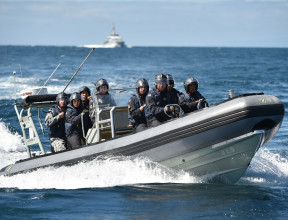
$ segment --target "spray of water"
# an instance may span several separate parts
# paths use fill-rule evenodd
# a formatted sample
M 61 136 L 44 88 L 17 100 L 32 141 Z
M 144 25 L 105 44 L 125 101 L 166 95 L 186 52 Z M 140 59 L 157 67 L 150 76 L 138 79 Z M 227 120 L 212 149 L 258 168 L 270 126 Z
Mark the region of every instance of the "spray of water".
M 40 169 L 36 171 L 24 174 L 20 174 L 9 177 L 0 176 L 0 186 L 3 188 L 35 189 L 51 188 L 62 189 L 94 188 L 103 187 L 111 187 L 113 186 L 149 183 L 196 183 L 201 181 L 185 172 L 177 172 L 166 168 L 145 158 L 132 159 L 128 157 L 108 157 L 106 158 L 96 158 L 95 160 L 88 162 L 83 162 L 73 166 L 67 167 L 63 166 L 57 168 L 51 167 Z
M 267 148 L 261 148 L 257 153 L 253 159 L 250 166 L 245 175 L 241 180 L 245 182 L 253 183 L 257 184 L 261 183 L 264 185 L 283 185 L 287 186 L 288 180 L 288 167 L 287 152 L 282 154 L 280 151 L 275 153 Z
M 5 124 L 5 123 L 0 120 L 0 159 L 1 157 L 0 164 L 0 168 L 1 168 L 18 160 L 26 157 L 25 146 L 22 138 L 17 132 L 13 133 L 11 133 Z

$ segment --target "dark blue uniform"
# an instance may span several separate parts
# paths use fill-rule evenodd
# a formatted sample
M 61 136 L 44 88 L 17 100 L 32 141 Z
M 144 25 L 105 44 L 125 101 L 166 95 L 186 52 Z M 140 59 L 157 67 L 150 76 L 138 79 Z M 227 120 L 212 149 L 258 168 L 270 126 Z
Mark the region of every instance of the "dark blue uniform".
M 85 108 L 82 104 L 77 108 L 74 107 L 70 104 L 68 104 L 66 113 L 65 117 L 66 121 L 65 126 L 65 130 L 68 141 L 70 144 L 72 148 L 76 148 L 84 144 L 85 144 L 85 140 L 83 136 L 81 114 Z M 91 125 L 92 125 L 87 111 L 83 116 L 84 129 L 85 135 Z
M 48 132 L 51 146 L 51 151 L 54 152 L 65 150 L 66 150 L 67 140 L 66 141 L 65 126 L 65 117 L 63 118 L 58 117 L 58 116 L 61 112 L 58 106 L 59 105 L 53 105 L 49 110 L 45 118 L 45 124 L 48 128 Z
M 143 96 L 139 97 L 139 95 L 133 94 L 131 98 L 129 99 L 128 104 L 128 109 L 129 111 L 128 116 L 129 120 L 132 125 L 135 132 L 139 132 L 145 130 L 147 127 L 147 121 L 145 116 L 145 112 L 147 112 L 147 107 L 145 106 L 143 111 L 139 110 L 141 109 L 139 108 L 145 104 L 145 96 Z
M 167 116 L 164 111 L 164 107 L 169 104 L 178 104 L 177 100 L 173 100 L 171 93 L 166 90 L 162 91 L 161 94 L 158 90 L 154 89 L 147 95 L 146 100 L 146 106 L 148 107 L 149 113 L 145 116 L 149 119 L 150 125 L 150 126 L 154 127 L 160 124 L 160 123 L 170 119 L 171 118 Z
M 186 96 L 184 94 L 179 97 L 179 104 L 182 109 L 185 112 L 183 113 L 188 113 L 194 111 L 208 106 L 206 102 L 201 102 L 197 104 L 194 102 L 196 101 L 203 98 L 204 100 L 205 98 L 197 91 L 192 94 Z
M 47 117 L 45 121 L 45 122 L 48 127 L 48 131 L 49 137 L 56 138 L 61 138 L 66 139 L 65 128 L 65 118 L 56 118 L 55 117 L 60 114 L 61 112 L 57 105 L 53 105 L 51 109 L 49 109 L 49 113 L 50 112 L 52 117 Z M 54 118 L 55 118 L 55 120 L 53 120 Z
M 176 104 L 178 104 L 179 99 L 181 95 L 185 95 L 183 93 L 179 91 L 174 88 L 173 88 L 169 91 L 170 93 L 172 98 L 171 98 L 173 103 Z

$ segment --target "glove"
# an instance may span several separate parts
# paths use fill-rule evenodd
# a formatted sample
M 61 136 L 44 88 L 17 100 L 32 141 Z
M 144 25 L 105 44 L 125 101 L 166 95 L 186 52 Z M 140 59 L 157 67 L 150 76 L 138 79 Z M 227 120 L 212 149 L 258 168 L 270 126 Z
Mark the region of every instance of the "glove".
M 89 110 L 85 109 L 81 112 L 84 114 L 90 113 L 89 112 Z

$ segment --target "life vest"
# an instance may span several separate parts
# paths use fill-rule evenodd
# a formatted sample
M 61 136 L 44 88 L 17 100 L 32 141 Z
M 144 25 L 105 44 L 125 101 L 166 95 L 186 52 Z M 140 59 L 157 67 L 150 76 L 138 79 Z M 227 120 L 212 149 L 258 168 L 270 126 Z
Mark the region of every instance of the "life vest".
M 65 131 L 65 117 L 63 118 L 59 118 L 58 122 L 54 124 L 53 125 L 48 127 L 48 131 L 49 137 L 58 138 L 66 138 Z M 52 113 L 53 117 L 54 117 L 61 113 L 61 112 L 57 105 L 53 105 L 51 109 L 49 111 Z
M 146 125 L 146 118 L 145 116 L 148 109 L 147 106 L 145 106 L 144 111 L 144 117 L 140 117 L 142 118 L 138 121 L 135 121 L 135 120 L 130 113 L 130 110 L 128 112 L 128 118 L 132 126 L 134 127 L 139 124 L 141 123 L 145 123 Z M 130 99 L 130 100 L 133 99 L 136 109 L 138 109 L 145 104 L 145 101 L 138 96 L 140 95 L 134 94 L 133 94 L 131 98 Z M 129 110 L 131 108 L 128 106 Z
M 164 107 L 169 104 L 177 104 L 172 100 L 172 96 L 171 93 L 166 90 L 164 93 L 160 93 L 158 90 L 154 89 L 153 89 L 150 94 L 149 93 L 145 100 L 148 100 L 151 98 L 155 98 L 154 99 L 156 106 L 160 107 Z M 147 106 L 148 108 L 147 113 L 145 113 L 147 118 L 151 121 L 155 119 L 156 119 L 161 122 L 165 121 L 169 119 L 170 119 L 163 111 L 162 113 L 157 115 L 153 115 L 149 108 L 151 107 Z M 149 100 L 148 102 L 147 104 L 149 105 Z
M 80 134 L 82 137 L 82 130 L 81 117 L 80 115 L 82 111 L 85 108 L 81 105 L 79 108 L 80 108 L 80 111 L 79 111 L 70 104 L 68 104 L 66 113 L 65 122 L 65 130 L 66 136 L 74 134 Z M 66 117 L 73 116 L 73 118 L 78 117 L 77 123 L 72 124 L 69 120 L 71 119 Z
M 204 98 L 197 90 L 196 92 L 191 95 L 189 93 L 189 95 L 186 100 L 190 102 L 195 102 L 197 100 Z M 205 103 L 201 102 L 200 102 L 197 104 L 197 109 L 201 109 L 209 106 L 208 105 L 205 101 Z

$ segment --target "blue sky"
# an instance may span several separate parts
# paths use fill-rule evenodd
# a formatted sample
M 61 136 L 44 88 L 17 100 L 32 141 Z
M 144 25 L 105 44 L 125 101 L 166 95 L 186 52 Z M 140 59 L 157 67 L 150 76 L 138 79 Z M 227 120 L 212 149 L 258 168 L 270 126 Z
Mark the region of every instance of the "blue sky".
M 9 1 L 5 0 L 0 0 L 0 26 L 1 30 L 0 45 L 69 45 L 102 44 L 111 30 L 111 26 L 114 22 L 117 31 L 129 46 L 212 46 L 223 47 L 227 46 L 240 47 L 288 47 L 288 0 L 282 0 L 184 0 L 156 1 L 150 0 L 146 1 L 132 0 L 105 0 L 100 1 L 84 0 L 28 0 L 24 1 L 20 0 Z

